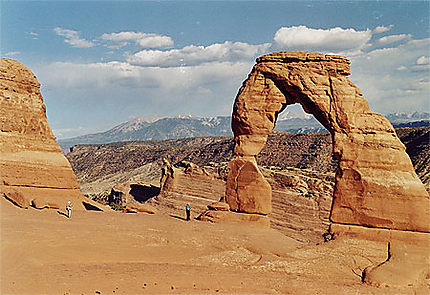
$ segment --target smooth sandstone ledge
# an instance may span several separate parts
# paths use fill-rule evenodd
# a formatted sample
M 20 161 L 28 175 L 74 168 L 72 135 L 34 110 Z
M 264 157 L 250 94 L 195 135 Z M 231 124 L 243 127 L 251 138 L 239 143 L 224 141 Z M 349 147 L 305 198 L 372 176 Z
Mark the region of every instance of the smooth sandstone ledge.
M 349 238 L 362 239 L 374 241 L 387 242 L 401 242 L 410 245 L 414 245 L 422 247 L 427 247 L 430 254 L 430 233 L 387 229 L 366 227 L 362 226 L 350 225 L 336 224 L 334 223 L 330 225 L 330 232 L 334 233 L 335 237 L 344 238 L 342 237 Z
M 387 243 L 387 257 L 385 261 L 381 261 L 364 269 L 362 273 L 362 281 L 367 284 L 377 287 L 406 286 L 420 285 L 424 280 L 430 276 L 430 234 L 409 231 L 369 228 L 358 226 L 332 224 L 330 230 L 334 233 L 335 238 L 346 239 L 350 238 L 355 239 L 362 239 Z
M 216 223 L 231 223 L 235 224 L 240 223 L 245 223 L 248 225 L 253 226 L 253 225 L 257 226 L 270 227 L 270 220 L 268 216 L 257 214 L 241 213 L 229 211 L 222 211 L 208 210 L 203 213 L 197 218 L 201 221 L 206 221 Z
M 17 206 L 24 209 L 28 209 L 30 207 L 37 209 L 64 209 L 66 206 L 68 201 L 71 201 L 74 210 L 83 211 L 89 210 L 98 211 L 111 211 L 110 207 L 106 206 L 83 197 L 79 189 L 44 188 L 24 187 L 8 186 L 0 185 L 0 197 L 3 197 Z

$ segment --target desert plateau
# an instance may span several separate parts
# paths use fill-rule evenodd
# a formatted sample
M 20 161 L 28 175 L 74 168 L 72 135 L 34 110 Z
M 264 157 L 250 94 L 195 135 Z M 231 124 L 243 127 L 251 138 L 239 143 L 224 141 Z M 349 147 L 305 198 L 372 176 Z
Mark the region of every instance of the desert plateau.
M 211 223 L 195 221 L 188 223 L 183 220 L 184 216 L 153 214 L 126 214 L 115 212 L 73 211 L 73 219 L 69 220 L 55 210 L 20 210 L 2 197 L 1 203 L 2 249 L 2 294 L 230 294 L 414 294 L 427 294 L 429 286 L 429 278 L 423 278 L 419 285 L 373 287 L 361 282 L 361 273 L 366 267 L 384 262 L 387 258 L 387 243 L 357 239 L 341 238 L 325 243 L 302 243 L 275 230 L 257 226 Z

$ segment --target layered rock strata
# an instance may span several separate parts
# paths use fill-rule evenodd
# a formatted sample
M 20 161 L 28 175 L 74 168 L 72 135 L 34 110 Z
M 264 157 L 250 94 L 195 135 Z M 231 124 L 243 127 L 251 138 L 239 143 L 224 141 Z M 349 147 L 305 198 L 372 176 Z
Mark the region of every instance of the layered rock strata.
M 173 198 L 180 196 L 187 196 L 202 199 L 218 200 L 224 195 L 225 183 L 220 177 L 216 171 L 216 168 L 206 167 L 200 167 L 193 163 L 185 161 L 182 161 L 176 164 L 177 167 L 170 166 L 173 172 L 166 174 L 167 177 L 162 176 L 160 183 L 161 191 L 164 197 Z M 162 166 L 163 176 L 166 169 Z
M 361 92 L 347 77 L 350 73 L 349 60 L 344 57 L 299 51 L 297 52 L 280 52 L 260 57 L 239 91 L 234 104 L 232 119 L 232 127 L 235 137 L 235 157 L 230 163 L 226 189 L 226 200 L 233 211 L 249 213 L 268 214 L 271 209 L 271 192 L 270 187 L 255 164 L 255 157 L 262 149 L 269 134 L 274 128 L 278 114 L 291 104 L 300 103 L 306 112 L 314 115 L 331 133 L 333 144 L 333 152 L 339 163 L 336 173 L 336 181 L 331 216 L 331 222 L 342 224 L 362 225 L 371 227 L 426 232 L 430 232 L 430 207 L 429 196 L 416 174 L 404 146 L 398 138 L 390 122 L 381 115 L 371 112 Z
M 9 59 L 0 59 L 0 173 L 1 179 L 0 183 L 1 195 L 20 206 L 26 208 L 30 205 L 37 208 L 64 208 L 68 200 L 72 201 L 74 209 L 84 209 L 86 201 L 81 193 L 74 173 L 67 159 L 63 156 L 47 121 L 45 105 L 39 89 L 40 85 L 34 74 L 19 62 Z

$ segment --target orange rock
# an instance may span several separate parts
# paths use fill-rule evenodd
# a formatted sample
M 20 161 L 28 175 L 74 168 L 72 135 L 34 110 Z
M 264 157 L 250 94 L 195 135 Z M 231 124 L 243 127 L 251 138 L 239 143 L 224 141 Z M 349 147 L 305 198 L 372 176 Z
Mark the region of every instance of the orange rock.
M 229 162 L 229 173 L 227 178 L 226 191 L 226 201 L 233 211 L 248 213 L 267 214 L 271 213 L 271 187 L 259 170 L 254 157 L 239 157 Z
M 168 160 L 168 159 L 163 158 L 162 173 L 161 179 L 160 180 L 160 184 L 161 194 L 175 186 L 176 181 L 175 174 L 175 168 Z
M 52 209 L 60 209 L 60 206 L 57 204 L 51 202 L 47 202 L 46 200 L 33 199 L 32 202 L 32 206 L 37 209 L 51 208 Z
M 385 261 L 375 261 L 374 264 L 365 268 L 362 273 L 362 281 L 367 284 L 378 287 L 383 286 L 387 287 L 392 286 L 418 286 L 424 282 L 430 275 L 430 233 L 376 228 L 370 228 L 361 226 L 353 225 L 332 224 L 329 231 L 335 233 L 335 239 L 348 239 L 373 241 L 386 243 L 388 247 Z
M 209 210 L 222 211 L 229 211 L 230 207 L 229 206 L 226 202 L 216 202 L 207 206 Z
M 168 176 L 162 179 L 166 179 L 161 189 L 161 193 L 164 197 L 175 198 L 181 195 L 186 195 L 199 198 L 204 198 L 217 200 L 225 194 L 225 183 L 217 172 L 209 171 L 208 167 L 200 167 L 195 164 L 190 162 L 183 161 L 177 164 L 177 168 L 172 166 L 173 175 L 167 174 Z M 162 175 L 164 170 L 170 170 L 162 167 Z
M 271 193 L 257 168 L 253 168 L 253 158 L 261 151 L 269 134 L 274 128 L 278 114 L 291 104 L 300 103 L 306 112 L 314 115 L 331 133 L 333 140 L 333 152 L 339 163 L 336 173 L 336 183 L 330 221 L 336 223 L 362 225 L 374 227 L 425 232 L 430 232 L 430 197 L 416 174 L 409 158 L 389 121 L 381 115 L 371 112 L 361 92 L 347 77 L 350 73 L 348 59 L 344 57 L 298 51 L 274 53 L 257 58 L 257 63 L 240 89 L 234 103 L 232 118 L 232 127 L 235 137 L 235 151 L 236 158 L 232 160 L 226 188 L 226 201 L 233 210 L 266 214 L 270 207 Z M 250 176 L 244 176 L 243 166 L 249 171 Z
M 128 213 L 141 213 L 156 214 L 157 212 L 157 210 L 153 207 L 147 204 L 143 204 L 136 202 L 129 202 L 124 209 L 125 212 Z
M 10 59 L 0 59 L 0 169 L 1 173 L 0 188 L 2 193 L 24 208 L 31 204 L 37 208 L 50 207 L 57 207 L 64 208 L 68 200 L 72 201 L 74 209 L 84 209 L 82 202 L 84 198 L 80 191 L 76 177 L 69 163 L 62 153 L 57 143 L 46 118 L 46 108 L 39 89 L 40 85 L 33 73 L 20 63 Z
M 28 209 L 29 205 L 30 205 L 28 200 L 20 193 L 12 190 L 13 191 L 7 192 L 9 193 L 4 193 L 4 197 L 16 205 L 22 208 Z
M 109 198 L 109 203 L 114 203 L 123 208 L 123 212 L 134 213 L 139 213 L 137 212 L 153 214 L 157 213 L 157 210 L 149 204 L 143 203 L 157 195 L 161 190 L 157 187 L 141 183 L 122 183 L 114 186 L 111 190 Z
M 245 223 L 249 225 L 254 225 L 259 226 L 270 227 L 270 220 L 268 216 L 259 214 L 241 213 L 234 212 L 228 211 L 221 211 L 207 210 L 198 217 L 199 220 L 204 221 L 218 223 Z
M 430 266 L 429 247 L 420 247 L 416 245 L 408 245 L 406 240 L 406 242 L 388 244 L 387 260 L 372 266 L 367 267 L 363 272 L 363 282 L 378 287 L 382 286 L 386 287 L 393 286 L 407 286 L 418 285 L 424 281 L 430 274 Z

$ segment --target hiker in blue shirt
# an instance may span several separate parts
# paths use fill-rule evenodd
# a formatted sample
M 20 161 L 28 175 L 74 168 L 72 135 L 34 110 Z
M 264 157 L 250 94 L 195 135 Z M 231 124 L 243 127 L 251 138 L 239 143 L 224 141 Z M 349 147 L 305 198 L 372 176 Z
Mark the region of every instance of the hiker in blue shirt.
M 189 221 L 190 221 L 190 216 L 191 208 L 188 202 L 186 205 L 186 217 L 187 215 L 186 220 Z

